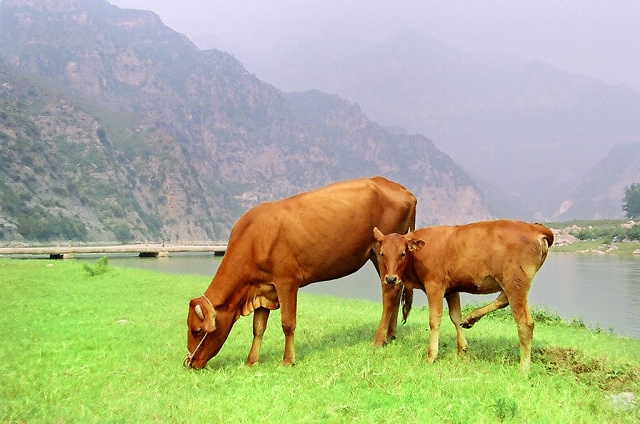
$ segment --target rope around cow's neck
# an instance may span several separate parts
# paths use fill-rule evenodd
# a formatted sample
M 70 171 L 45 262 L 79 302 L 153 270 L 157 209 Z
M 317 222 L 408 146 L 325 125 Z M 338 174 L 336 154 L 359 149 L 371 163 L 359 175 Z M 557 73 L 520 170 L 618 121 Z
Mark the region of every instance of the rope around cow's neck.
M 206 338 L 208 334 L 209 333 L 205 333 L 203 337 L 200 341 L 192 353 L 189 350 L 187 346 L 187 355 L 183 363 L 184 366 L 191 365 L 194 356 L 203 343 Z M 213 306 L 210 300 L 204 294 L 200 297 L 202 297 L 208 302 L 213 310 Z

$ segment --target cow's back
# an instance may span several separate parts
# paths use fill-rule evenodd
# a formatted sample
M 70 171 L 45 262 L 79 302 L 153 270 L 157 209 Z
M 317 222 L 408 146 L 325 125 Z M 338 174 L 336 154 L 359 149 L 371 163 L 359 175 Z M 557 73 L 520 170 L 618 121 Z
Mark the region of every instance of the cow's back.
M 416 198 L 401 185 L 379 177 L 335 183 L 313 191 L 302 193 L 280 201 L 263 203 L 250 210 L 234 226 L 225 257 L 236 255 L 235 251 L 245 267 L 253 265 L 270 279 L 285 275 L 291 275 L 294 270 L 301 279 L 303 284 L 337 278 L 354 272 L 363 266 L 370 256 L 370 252 L 375 242 L 372 230 L 376 226 L 386 232 L 405 232 L 414 225 Z

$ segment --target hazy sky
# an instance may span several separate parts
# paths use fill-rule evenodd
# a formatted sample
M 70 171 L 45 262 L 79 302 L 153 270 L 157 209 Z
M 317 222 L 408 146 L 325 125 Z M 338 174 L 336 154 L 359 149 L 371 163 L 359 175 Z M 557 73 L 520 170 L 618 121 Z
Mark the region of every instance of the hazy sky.
M 369 41 L 381 41 L 404 27 L 410 27 L 465 51 L 500 49 L 531 59 L 540 59 L 558 68 L 596 78 L 610 84 L 627 84 L 640 92 L 640 0 L 609 1 L 595 0 L 544 0 L 444 1 L 422 0 L 325 0 L 321 1 L 287 0 L 278 1 L 260 0 L 109 0 L 112 4 L 125 8 L 152 10 L 158 14 L 166 25 L 188 37 L 198 44 L 198 40 L 217 38 L 218 45 L 235 46 L 242 49 L 265 48 L 288 35 L 301 34 L 313 35 L 325 32 L 354 35 Z

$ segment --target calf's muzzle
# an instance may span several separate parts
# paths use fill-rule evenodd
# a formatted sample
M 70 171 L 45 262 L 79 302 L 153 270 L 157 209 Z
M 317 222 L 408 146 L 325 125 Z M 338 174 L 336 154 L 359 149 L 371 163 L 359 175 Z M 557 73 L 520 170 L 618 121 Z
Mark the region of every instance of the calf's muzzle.
M 398 283 L 399 281 L 398 277 L 393 275 L 389 275 L 385 276 L 385 281 L 387 284 L 391 284 L 393 285 Z

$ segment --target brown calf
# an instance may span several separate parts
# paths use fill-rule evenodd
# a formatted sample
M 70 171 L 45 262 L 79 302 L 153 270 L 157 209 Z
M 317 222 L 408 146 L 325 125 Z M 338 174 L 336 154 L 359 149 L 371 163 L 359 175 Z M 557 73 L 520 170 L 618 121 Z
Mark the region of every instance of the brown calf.
M 460 327 L 469 328 L 485 314 L 510 305 L 517 326 L 521 351 L 520 372 L 527 374 L 530 367 L 531 347 L 534 323 L 528 309 L 527 299 L 532 280 L 546 259 L 548 248 L 554 241 L 553 233 L 543 225 L 506 220 L 482 222 L 459 226 L 441 226 L 419 229 L 406 235 L 394 234 L 385 235 L 375 227 L 374 232 L 386 273 L 384 280 L 387 284 L 403 284 L 406 295 L 404 313 L 405 319 L 410 309 L 411 289 L 418 288 L 426 292 L 430 313 L 429 317 L 431 333 L 427 362 L 432 362 L 437 358 L 439 330 L 444 298 L 448 301 L 450 318 L 457 328 L 458 351 L 464 351 L 468 345 Z M 500 292 L 498 298 L 490 304 L 474 311 L 463 319 L 461 318 L 459 292 L 482 294 Z

